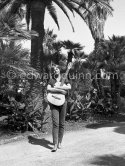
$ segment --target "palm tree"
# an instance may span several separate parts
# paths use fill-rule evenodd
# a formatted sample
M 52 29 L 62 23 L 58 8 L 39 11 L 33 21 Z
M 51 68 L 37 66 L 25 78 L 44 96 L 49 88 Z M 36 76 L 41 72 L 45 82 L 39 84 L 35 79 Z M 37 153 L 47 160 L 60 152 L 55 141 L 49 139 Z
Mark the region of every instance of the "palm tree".
M 43 51 L 43 47 L 42 45 L 44 37 L 44 24 L 45 10 L 47 9 L 54 20 L 58 27 L 59 29 L 59 25 L 57 17 L 56 10 L 53 4 L 53 2 L 57 4 L 61 9 L 67 17 L 69 20 L 73 29 L 74 30 L 73 26 L 67 12 L 66 7 L 73 13 L 73 10 L 79 14 L 81 14 L 77 8 L 76 5 L 78 6 L 79 2 L 76 0 L 76 2 L 74 2 L 67 0 L 40 0 L 7 0 L 5 1 L 0 3 L 0 9 L 11 3 L 11 9 L 10 9 L 13 14 L 17 13 L 22 4 L 26 5 L 26 19 L 28 27 L 29 30 L 30 17 L 31 18 L 32 26 L 31 24 L 31 29 L 36 31 L 39 35 L 39 37 L 32 39 L 31 44 L 31 63 L 32 67 L 36 68 L 38 60 L 41 64 L 41 67 L 43 63 L 42 59 Z M 42 67 L 41 68 L 42 71 Z
M 30 40 L 32 35 L 33 35 L 32 32 L 27 32 L 27 30 L 21 28 L 25 27 L 23 26 L 25 25 L 20 22 L 20 17 L 19 19 L 18 15 L 11 15 L 11 13 L 5 10 L 1 13 L 0 14 L 0 67 L 1 69 L 5 67 L 11 68 L 14 70 L 22 72 L 24 72 L 26 75 L 25 70 L 31 69 L 29 66 L 29 60 L 28 55 L 29 57 L 29 52 L 27 49 L 23 49 L 20 44 L 13 45 L 13 41 L 28 40 Z M 36 35 L 35 32 L 34 35 Z M 15 60 L 15 64 L 14 62 Z M 20 63 L 21 61 L 22 63 Z M 21 65 L 19 64 L 23 64 Z M 24 67 L 23 65 L 24 64 Z
M 56 40 L 57 36 L 56 34 L 53 34 L 53 30 L 50 30 L 49 27 L 46 31 L 45 29 L 45 33 L 43 43 L 43 48 L 46 49 L 46 48 L 50 50 L 53 50 L 53 44 Z
M 81 10 L 83 10 L 82 7 L 85 5 L 87 6 L 85 7 L 87 7 L 91 10 L 91 14 L 88 10 L 85 10 L 83 13 L 83 15 L 85 19 L 86 24 L 88 25 L 91 32 L 92 36 L 95 41 L 96 44 L 96 41 L 100 41 L 99 40 L 104 38 L 104 29 L 105 21 L 106 21 L 108 16 L 112 16 L 112 13 L 113 9 L 110 5 L 110 1 L 112 0 L 97 0 L 98 3 L 95 3 L 95 1 L 90 1 L 86 0 L 86 5 L 84 0 L 84 3 L 81 2 Z
M 11 13 L 6 11 L 2 11 L 4 12 L 0 13 L 0 39 L 3 40 L 14 41 L 25 40 L 31 40 L 31 37 L 34 36 L 38 36 L 36 32 L 32 31 L 26 31 L 28 30 L 24 29 L 24 25 L 22 22 L 21 24 L 21 20 L 18 15 L 11 15 Z
M 66 50 L 67 49 L 71 51 L 76 51 L 74 50 L 79 51 L 83 49 L 83 45 L 82 47 L 80 43 L 75 43 L 69 40 L 64 41 L 62 42 L 63 46 L 63 48 L 64 46 Z
M 32 26 L 31 24 L 31 29 L 35 31 L 39 34 L 39 37 L 33 38 L 31 41 L 31 63 L 32 67 L 36 68 L 37 66 L 37 62 L 40 61 L 41 70 L 44 70 L 42 69 L 43 63 L 42 59 L 43 53 L 43 47 L 42 45 L 44 37 L 45 32 L 44 31 L 44 24 L 45 10 L 47 9 L 54 20 L 58 27 L 59 29 L 59 25 L 57 17 L 56 10 L 54 6 L 54 3 L 58 5 L 63 12 L 67 17 L 74 31 L 74 29 L 70 19 L 66 9 L 69 9 L 74 15 L 74 11 L 75 12 L 81 16 L 83 20 L 85 19 L 78 7 L 81 5 L 83 9 L 85 9 L 89 12 L 88 6 L 86 5 L 88 2 L 88 0 L 86 1 L 84 1 L 84 6 L 80 1 L 80 0 L 38 0 L 7 0 L 0 2 L 0 10 L 2 9 L 9 4 L 11 4 L 10 7 L 10 9 L 13 14 L 18 13 L 19 13 L 19 10 L 22 4 L 26 5 L 26 19 L 28 27 L 29 30 L 30 17 L 31 18 Z M 98 0 L 92 0 L 95 6 L 96 5 L 101 1 Z M 104 2 L 101 2 L 102 5 Z M 91 3 L 91 0 L 89 0 L 90 1 Z M 100 0 L 103 1 L 105 0 Z
M 113 102 L 113 104 L 117 105 L 117 101 L 120 88 L 120 73 L 123 69 L 125 65 L 123 64 L 125 56 L 124 57 L 125 53 L 125 36 L 111 36 L 113 37 L 108 39 L 110 40 L 103 40 L 99 43 L 97 51 L 97 59 L 98 57 L 99 61 L 103 62 L 105 61 L 106 63 L 107 64 L 102 67 L 110 74 L 110 76 L 111 94 Z
M 49 27 L 46 31 L 45 29 L 45 33 L 43 41 L 43 50 L 44 54 L 43 59 L 43 67 L 44 71 L 42 72 L 49 73 L 49 69 L 50 71 L 52 66 L 52 62 L 54 59 L 54 57 L 57 58 L 54 56 L 56 51 L 58 50 L 54 48 L 58 45 L 58 42 L 56 41 L 57 35 L 52 32 L 54 31 L 49 29 Z
M 55 6 L 54 8 L 54 3 L 58 5 L 63 12 L 67 17 L 68 18 L 73 30 L 75 30 L 74 29 L 68 14 L 67 11 L 67 9 L 74 14 L 74 12 L 81 16 L 84 21 L 85 19 L 81 10 L 78 8 L 81 7 L 90 13 L 91 13 L 91 6 L 94 7 L 99 3 L 102 5 L 106 5 L 103 1 L 105 0 L 101 0 L 101 3 L 100 2 L 99 0 L 89 0 L 81 1 L 85 3 L 83 3 L 82 4 L 80 0 L 37 0 L 6 0 L 0 2 L 0 10 L 4 8 L 8 5 L 10 5 L 9 7 L 9 11 L 14 14 L 20 13 L 20 8 L 22 5 L 26 5 L 26 20 L 28 29 L 29 29 L 30 19 L 31 21 L 31 30 L 33 30 L 37 32 L 39 36 L 31 39 L 31 66 L 35 68 L 39 68 L 39 72 L 43 72 L 43 48 L 43 41 L 45 33 L 44 30 L 44 26 L 45 10 L 47 9 L 54 20 L 58 27 L 59 29 L 59 25 L 58 21 Z M 88 1 L 89 3 L 93 2 L 94 5 L 88 5 Z
M 32 32 L 28 32 L 24 29 L 22 29 L 24 25 L 20 21 L 20 17 L 19 19 L 18 15 L 11 15 L 11 13 L 5 10 L 1 13 L 0 14 L 0 70 L 3 70 L 0 72 L 8 72 L 10 68 L 10 70 L 12 70 L 15 76 L 23 75 L 25 78 L 28 71 L 29 74 L 32 71 L 36 72 L 32 67 L 31 69 L 29 55 L 29 50 L 25 49 L 22 48 L 21 44 L 17 44 L 16 41 L 25 40 L 30 40 L 32 35 Z M 16 44 L 13 43 L 15 42 Z M 20 77 L 19 79 L 21 79 Z
M 85 19 L 85 21 L 89 28 L 91 32 L 93 38 L 95 42 L 95 46 L 94 53 L 96 57 L 97 53 L 96 53 L 98 45 L 100 40 L 104 39 L 104 26 L 108 16 L 111 15 L 112 15 L 112 11 L 113 11 L 112 7 L 110 5 L 110 0 L 100 0 L 102 1 L 97 0 L 98 4 L 97 2 L 96 6 L 94 1 L 89 1 L 87 0 L 85 4 L 85 0 L 83 3 L 82 1 L 81 4 L 81 10 L 85 10 L 83 9 L 82 8 L 82 7 L 86 5 L 86 7 L 87 7 L 91 10 L 91 14 L 88 10 L 83 11 L 83 15 Z M 103 93 L 103 89 L 101 85 L 101 80 L 99 79 L 97 80 L 93 80 L 98 88 L 99 94 L 102 95 Z M 95 66 L 97 69 L 97 75 L 101 75 L 101 73 L 100 68 L 99 70 L 97 66 Z
M 73 58 L 78 58 L 82 56 L 84 53 L 83 51 L 82 53 L 83 45 L 82 47 L 80 43 L 75 43 L 69 40 L 65 40 L 67 41 L 62 41 L 62 45 L 65 49 L 69 50 L 68 53 L 68 63 L 72 61 L 73 56 L 75 57 Z

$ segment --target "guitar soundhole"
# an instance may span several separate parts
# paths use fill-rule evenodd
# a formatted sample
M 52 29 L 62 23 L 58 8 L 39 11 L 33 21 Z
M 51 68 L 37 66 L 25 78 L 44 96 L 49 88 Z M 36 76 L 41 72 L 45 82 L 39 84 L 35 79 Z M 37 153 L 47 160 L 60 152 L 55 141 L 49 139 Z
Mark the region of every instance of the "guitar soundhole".
M 61 99 L 57 97 L 52 95 L 52 97 L 54 97 L 56 99 L 61 100 Z

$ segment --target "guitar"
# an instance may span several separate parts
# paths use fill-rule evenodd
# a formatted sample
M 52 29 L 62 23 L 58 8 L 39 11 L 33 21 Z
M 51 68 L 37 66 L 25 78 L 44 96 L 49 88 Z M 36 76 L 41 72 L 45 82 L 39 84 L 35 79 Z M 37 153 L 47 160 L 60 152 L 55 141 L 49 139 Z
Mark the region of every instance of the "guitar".
M 59 106 L 63 105 L 65 101 L 65 94 L 58 93 L 54 92 L 56 93 L 49 92 L 47 95 L 47 98 L 48 102 L 54 105 Z M 63 78 L 62 77 L 62 81 L 57 84 L 60 84 L 60 86 L 63 86 L 66 78 L 67 78 L 68 73 L 70 69 L 71 68 L 73 63 L 71 61 L 68 65 L 66 72 Z

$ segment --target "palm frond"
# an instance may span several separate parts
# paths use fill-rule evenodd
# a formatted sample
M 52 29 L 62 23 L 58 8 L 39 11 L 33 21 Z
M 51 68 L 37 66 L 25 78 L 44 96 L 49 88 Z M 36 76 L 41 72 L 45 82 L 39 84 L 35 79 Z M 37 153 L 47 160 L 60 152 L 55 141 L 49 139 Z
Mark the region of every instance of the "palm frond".
M 12 14 L 19 14 L 18 17 L 20 14 L 20 8 L 22 4 L 22 0 L 11 0 L 11 6 L 8 11 Z
M 53 43 L 53 47 L 56 53 L 57 52 L 61 49 L 61 48 L 63 45 L 62 41 L 58 41 Z
M 60 29 L 57 17 L 56 10 L 52 3 L 49 3 L 47 6 L 47 8 L 51 16 L 55 22 L 58 28 L 59 29 Z
M 0 1 L 0 12 L 2 10 L 9 5 L 12 1 L 13 0 L 6 0 L 4 1 Z
M 61 1 L 55 0 L 56 3 L 64 13 L 67 17 L 71 25 L 73 31 L 74 33 L 74 28 L 69 16 L 67 12 L 65 7 Z M 73 12 L 72 8 L 70 8 L 69 4 L 68 7 L 71 11 L 73 14 Z
M 113 9 L 110 5 L 110 1 L 112 0 L 93 0 L 93 1 L 95 4 L 99 4 L 103 7 L 108 8 L 112 11 L 113 11 Z
M 3 11 L 3 12 L 0 16 L 0 37 L 1 39 L 12 40 L 20 40 L 25 39 L 30 40 L 32 36 L 38 36 L 38 34 L 36 32 L 32 31 L 27 31 L 24 29 L 24 25 L 26 25 L 20 22 L 21 21 L 19 17 L 17 15 L 13 15 L 9 12 Z
M 53 33 L 53 30 L 51 30 L 47 29 L 46 31 L 45 29 L 45 33 L 43 43 L 43 47 L 44 55 L 48 57 L 50 55 L 54 52 L 53 43 L 56 42 L 57 35 Z
M 65 48 L 68 49 L 73 49 L 82 50 L 83 49 L 83 45 L 82 47 L 80 43 L 75 43 L 69 40 L 65 41 L 62 42 L 62 43 Z
M 70 2 L 70 6 L 72 7 L 73 11 L 75 11 L 84 21 L 85 19 L 81 11 L 82 10 L 79 10 L 78 6 L 77 6 L 72 2 Z
M 97 54 L 97 59 L 101 60 L 99 61 L 103 61 L 106 60 L 110 66 L 111 65 L 113 64 L 111 63 L 120 63 L 124 60 L 125 50 L 125 36 L 114 36 L 113 34 L 113 36 L 108 39 L 110 40 L 103 40 L 99 42 L 96 54 Z
M 30 0 L 28 0 L 26 6 L 26 20 L 27 26 L 27 30 L 29 30 L 30 19 L 31 13 L 31 5 Z
M 83 16 L 87 25 L 88 25 L 91 32 L 92 36 L 93 37 L 95 41 L 100 40 L 102 38 L 104 38 L 104 25 L 106 20 L 108 16 L 112 16 L 112 12 L 113 10 L 109 3 L 109 0 L 100 0 L 102 1 L 96 0 L 98 1 L 94 0 L 92 0 L 90 3 L 90 0 L 85 0 L 87 1 L 81 1 L 81 4 L 83 3 L 83 4 L 85 3 L 88 8 L 91 12 L 90 14 L 87 9 L 86 11 L 82 6 L 83 5 L 79 6 L 81 7 L 80 9 L 82 13 L 83 10 Z
M 26 49 L 22 49 L 22 48 L 20 44 L 16 46 L 13 47 L 15 48 L 13 48 L 10 46 L 6 46 L 4 50 L 2 49 L 0 49 L 0 54 L 1 52 L 0 57 L 1 60 L 2 58 L 5 62 L 5 63 L 9 62 L 9 61 L 13 63 L 14 61 L 17 62 L 15 61 L 21 62 L 19 61 L 24 59 L 22 58 L 27 58 L 29 55 L 29 51 Z
M 24 49 L 20 46 L 22 45 L 18 45 L 13 47 L 9 46 L 6 46 L 5 49 L 2 49 L 0 46 L 0 69 L 4 69 L 9 71 L 11 68 L 11 72 L 12 71 L 16 74 L 17 72 L 18 76 L 22 73 L 25 76 L 27 76 L 27 72 L 28 73 L 34 76 L 34 78 L 37 74 L 38 76 L 38 72 L 30 66 L 29 51 L 26 49 Z
M 102 1 L 97 1 L 93 0 L 93 2 L 92 0 L 90 4 L 88 1 L 88 5 L 87 5 L 90 12 L 91 10 L 91 13 L 87 11 L 89 10 L 84 10 L 84 7 L 83 10 L 83 14 L 85 18 L 86 16 L 91 14 L 91 18 L 93 15 L 94 13 L 94 16 L 99 16 L 101 14 L 102 16 L 102 13 L 104 17 L 105 16 L 104 13 L 107 15 L 111 15 L 112 17 L 113 8 L 110 6 L 108 0 L 106 4 L 106 2 L 102 3 L 104 1 L 100 2 Z M 80 6 L 81 8 L 83 7 L 81 6 Z
M 65 5 L 72 13 L 74 17 L 74 12 L 71 6 L 70 6 L 70 4 L 67 3 L 68 1 L 67 0 L 65 1 L 63 0 L 60 1 L 59 0 L 53 0 L 53 2 L 55 2 L 60 8 L 63 8 L 61 7 L 62 5 L 64 6 Z M 65 4 L 63 5 L 63 4 Z

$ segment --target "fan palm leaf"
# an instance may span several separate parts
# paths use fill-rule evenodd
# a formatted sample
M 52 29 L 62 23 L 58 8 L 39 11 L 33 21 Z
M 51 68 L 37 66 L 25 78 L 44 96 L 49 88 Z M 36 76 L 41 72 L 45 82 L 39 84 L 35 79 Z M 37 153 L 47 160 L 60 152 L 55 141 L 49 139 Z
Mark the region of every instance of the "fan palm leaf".
M 83 45 L 82 47 L 80 43 L 75 43 L 69 40 L 65 41 L 62 42 L 63 46 L 67 49 L 71 49 L 72 51 L 72 49 L 81 50 L 83 49 Z
M 16 40 L 20 40 L 25 39 L 30 40 L 31 38 L 31 36 L 38 36 L 36 32 L 34 31 L 29 31 L 28 33 L 28 31 L 24 29 L 25 24 L 21 23 L 21 22 L 20 18 L 16 15 L 11 15 L 11 13 L 10 12 L 2 11 L 4 12 L 0 14 L 0 38 L 2 39 L 11 40 L 9 39 Z
M 57 25 L 59 29 L 60 29 L 58 21 L 57 16 L 56 10 L 52 3 L 52 2 L 48 4 L 47 7 L 48 10 L 50 15 L 53 19 Z
M 59 25 L 58 21 L 55 6 L 54 8 L 53 2 L 59 6 L 59 7 L 64 13 L 68 19 L 72 27 L 72 28 L 74 32 L 74 28 L 71 21 L 67 11 L 66 8 L 70 10 L 74 16 L 74 11 L 82 17 L 83 20 L 84 18 L 81 12 L 78 8 L 79 5 L 81 5 L 81 2 L 78 0 L 46 0 L 48 1 L 43 0 L 42 3 L 44 3 L 45 6 L 48 10 L 50 14 L 54 20 L 58 27 L 59 29 Z M 28 27 L 29 28 L 30 19 L 31 13 L 31 0 L 7 0 L 5 1 L 0 3 L 0 10 L 1 10 L 8 5 L 12 6 L 11 7 L 10 11 L 15 14 L 15 13 L 19 13 L 18 11 L 22 4 L 26 5 L 26 19 Z M 86 6 L 85 9 L 87 9 Z
M 68 19 L 72 27 L 72 28 L 74 32 L 74 29 L 70 19 L 69 15 L 67 11 L 69 10 L 72 14 L 77 13 L 85 22 L 85 18 L 83 14 L 83 10 L 81 10 L 81 8 L 90 13 L 89 7 L 93 5 L 90 4 L 94 4 L 93 6 L 99 3 L 102 4 L 104 5 L 102 6 L 106 6 L 103 0 L 100 1 L 96 0 L 92 0 L 92 2 L 89 0 L 82 1 L 80 0 L 37 0 L 7 0 L 5 1 L 0 3 L 0 9 L 1 9 L 6 6 L 6 5 L 11 4 L 10 10 L 13 14 L 18 13 L 18 11 L 22 4 L 26 5 L 27 6 L 26 10 L 26 18 L 28 26 L 28 30 L 29 29 L 30 19 L 31 17 L 32 25 L 31 29 L 36 31 L 39 35 L 39 37 L 32 40 L 31 41 L 31 65 L 35 68 L 39 68 L 40 71 L 42 71 L 43 65 L 42 57 L 44 53 L 43 52 L 43 46 L 42 46 L 44 35 L 44 20 L 45 10 L 47 9 L 54 20 L 58 27 L 59 29 L 59 25 L 57 16 L 56 11 L 55 4 L 61 9 Z M 36 67 L 40 65 L 42 67 Z M 37 14 L 37 18 L 36 16 Z M 39 65 L 38 63 L 39 61 Z
M 80 10 L 84 11 L 83 12 L 83 16 L 87 25 L 89 26 L 92 36 L 96 42 L 96 39 L 99 39 L 104 38 L 104 33 L 103 35 L 104 28 L 104 24 L 108 16 L 112 16 L 112 13 L 113 9 L 110 5 L 110 0 L 100 0 L 102 1 L 96 0 L 98 1 L 94 0 L 90 1 L 90 0 L 83 1 L 81 0 Z M 84 9 L 84 8 L 85 4 L 86 6 L 91 12 L 87 12 L 89 11 Z
M 30 66 L 29 51 L 26 49 L 22 49 L 21 45 L 14 46 L 14 47 L 15 48 L 11 47 L 11 44 L 7 46 L 3 44 L 4 46 L 5 47 L 0 47 L 0 69 L 6 69 L 4 70 L 11 69 L 15 72 L 17 73 L 21 73 L 26 76 L 27 73 L 34 73 L 34 75 L 38 73 Z

